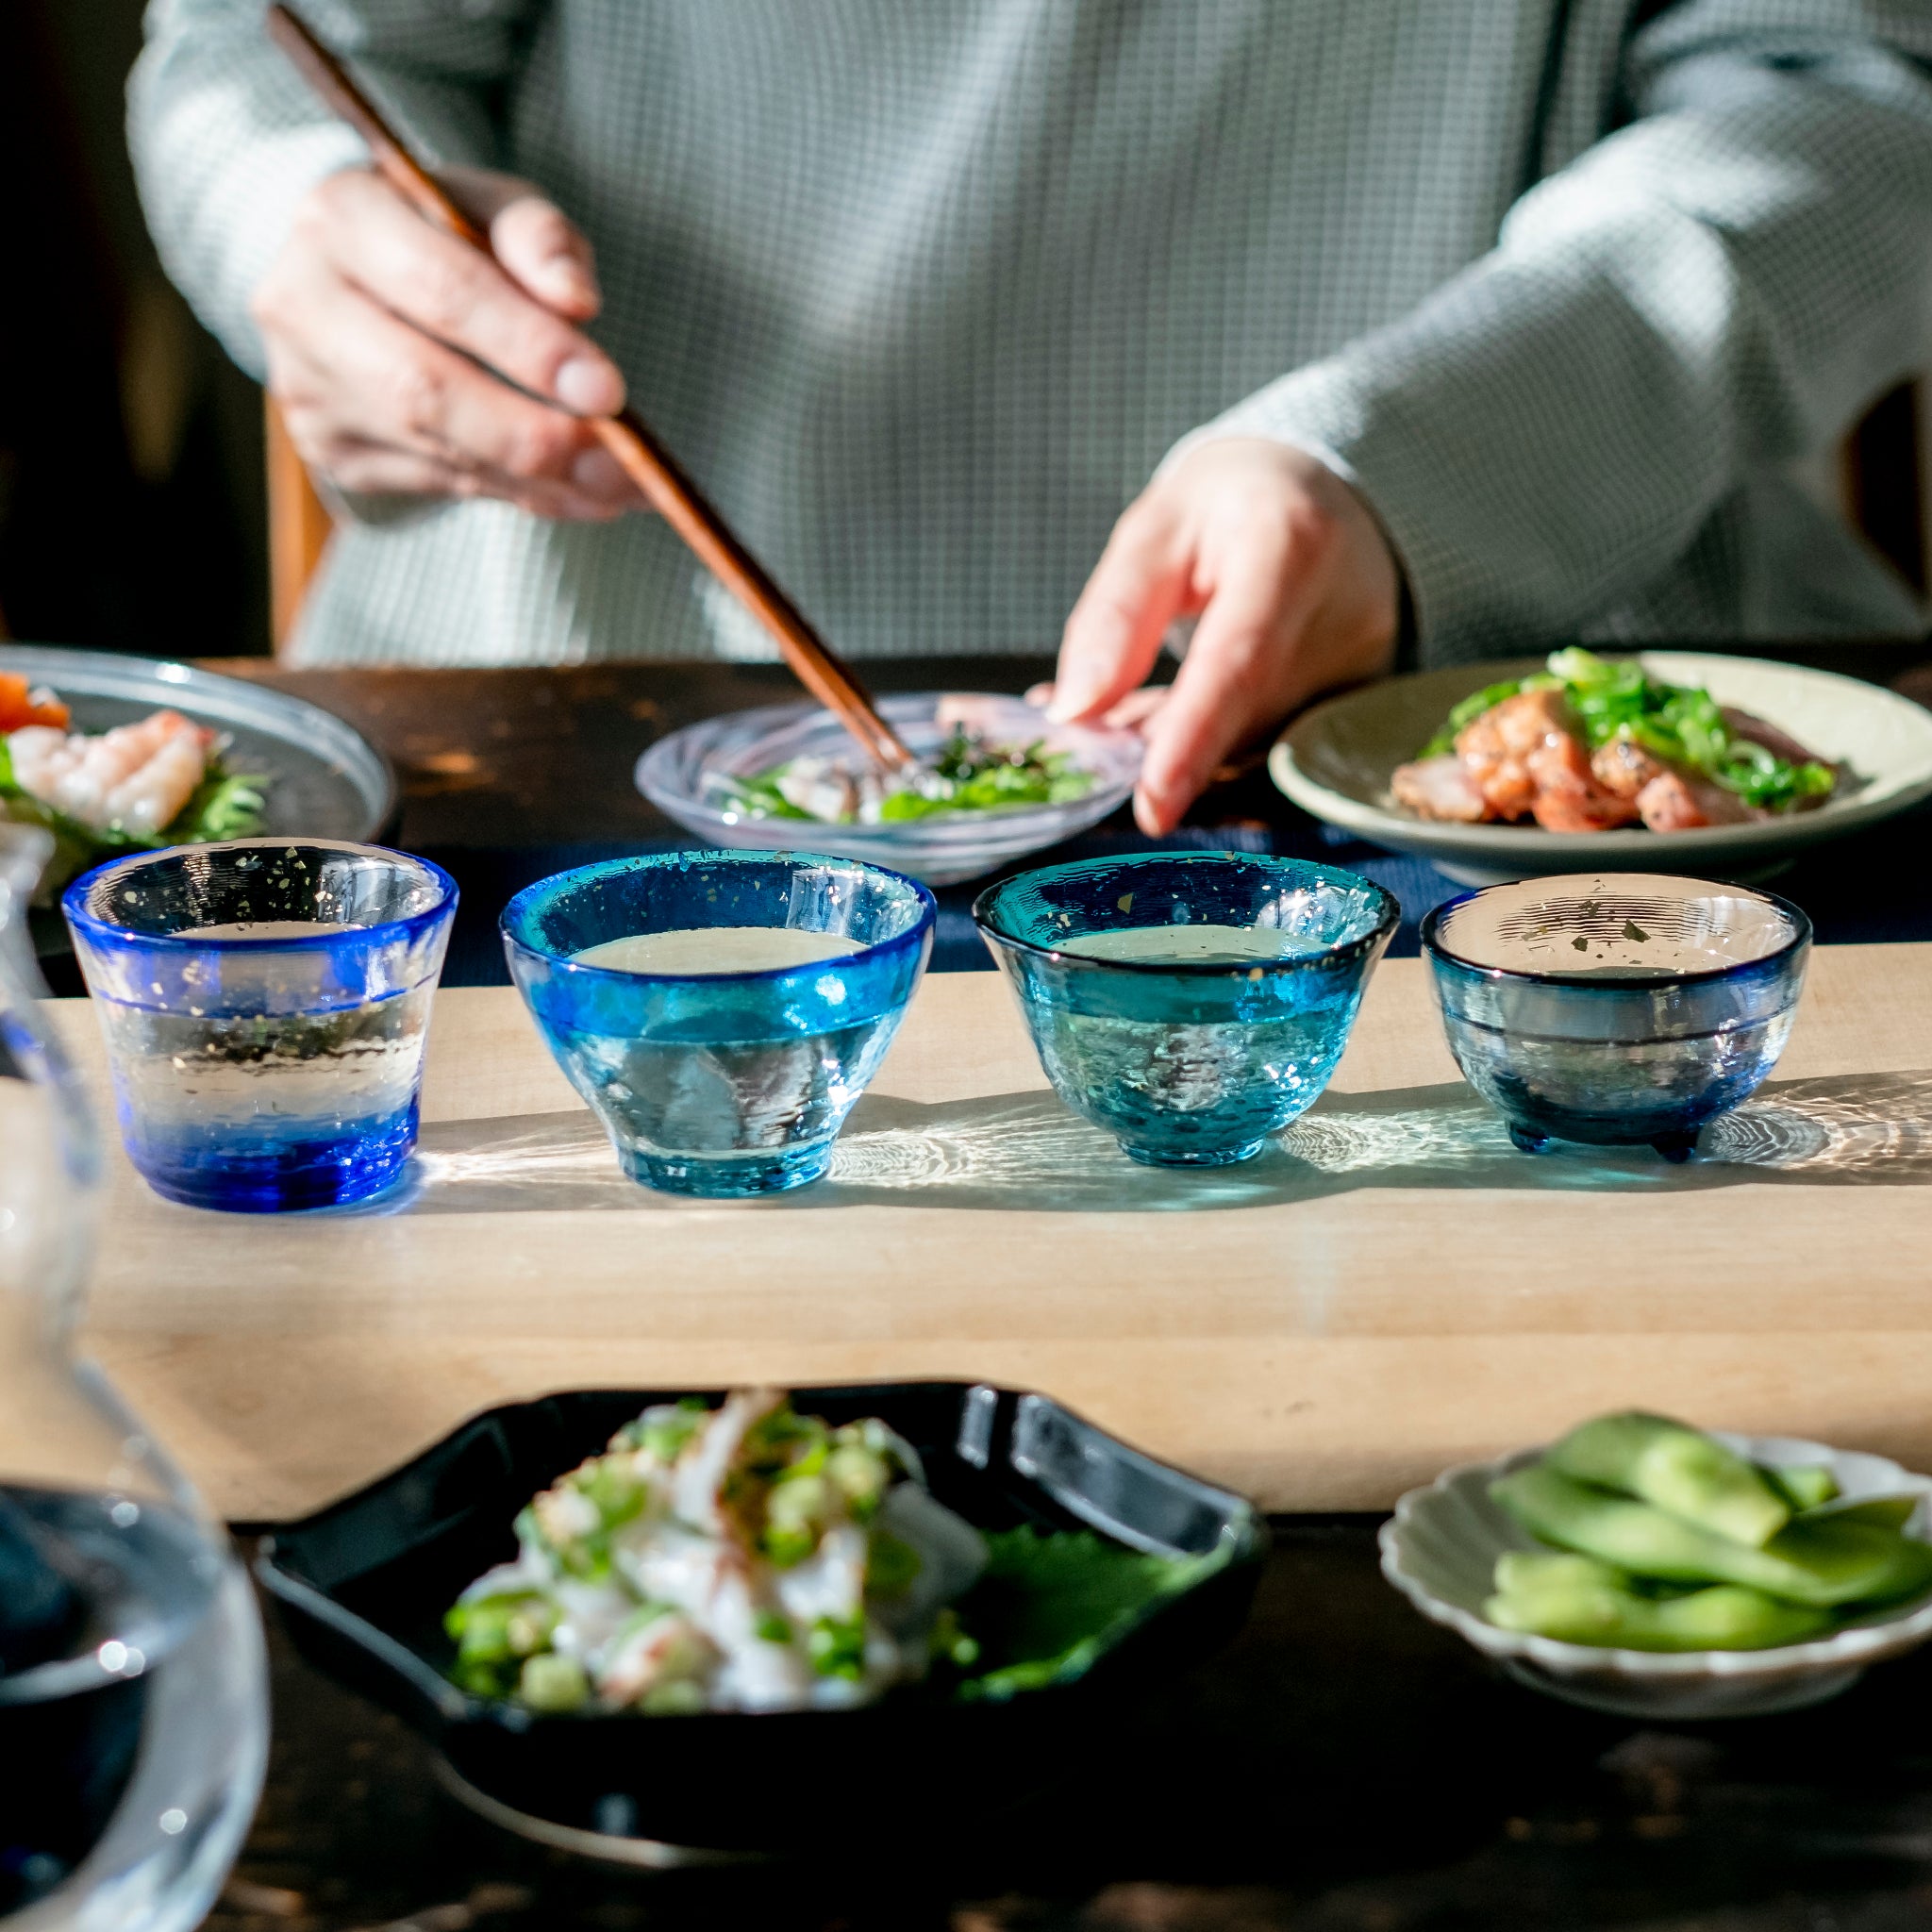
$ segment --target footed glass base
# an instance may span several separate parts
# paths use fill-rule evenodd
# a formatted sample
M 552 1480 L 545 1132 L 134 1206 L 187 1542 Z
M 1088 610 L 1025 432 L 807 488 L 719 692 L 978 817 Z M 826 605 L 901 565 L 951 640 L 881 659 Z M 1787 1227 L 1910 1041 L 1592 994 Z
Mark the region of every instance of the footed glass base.
M 1651 1146 L 1662 1158 L 1674 1164 L 1689 1160 L 1696 1152 L 1699 1133 L 1696 1128 L 1624 1135 L 1614 1138 L 1601 1131 L 1591 1131 L 1587 1138 L 1582 1135 L 1563 1136 L 1560 1129 L 1548 1130 L 1511 1120 L 1508 1124 L 1509 1137 L 1520 1151 L 1535 1154 L 1547 1151 L 1556 1140 L 1569 1138 L 1584 1145 Z
M 217 1124 L 168 1133 L 127 1131 L 129 1157 L 151 1188 L 165 1198 L 198 1208 L 239 1212 L 290 1211 L 341 1205 L 368 1198 L 390 1186 L 402 1172 L 417 1138 L 418 1111 L 414 1104 L 391 1115 L 320 1132 L 314 1122 L 255 1123 L 246 1130 Z
M 818 1180 L 829 1166 L 833 1143 L 829 1141 L 808 1147 L 718 1156 L 651 1156 L 632 1150 L 620 1150 L 621 1163 L 633 1179 L 659 1191 L 709 1198 L 740 1198 L 791 1190 Z
M 1124 1141 L 1119 1143 L 1129 1158 L 1143 1164 L 1165 1167 L 1222 1167 L 1241 1162 L 1258 1154 L 1267 1143 L 1264 1137 L 1230 1149 L 1160 1148 L 1136 1146 Z

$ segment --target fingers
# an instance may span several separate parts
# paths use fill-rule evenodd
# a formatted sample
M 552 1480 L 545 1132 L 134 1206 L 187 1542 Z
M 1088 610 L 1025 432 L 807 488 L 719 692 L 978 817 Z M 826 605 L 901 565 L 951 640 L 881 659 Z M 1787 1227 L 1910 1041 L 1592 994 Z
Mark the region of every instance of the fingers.
M 1051 716 L 1060 722 L 1091 718 L 1108 709 L 1142 682 L 1155 660 L 1167 627 L 1189 605 L 1191 554 L 1181 521 L 1161 497 L 1149 492 L 1124 513 L 1064 628 Z
M 1143 730 L 1167 704 L 1173 695 L 1172 688 L 1164 685 L 1147 685 L 1131 691 L 1103 714 L 1100 722 L 1108 728 Z
M 509 203 L 497 217 L 518 252 L 523 286 L 490 258 L 424 221 L 377 177 L 364 170 L 337 174 L 305 204 L 298 240 L 393 315 L 508 376 L 525 390 L 579 414 L 610 414 L 624 403 L 624 379 L 603 350 L 529 292 L 538 286 L 594 297 L 588 276 L 588 256 L 562 217 L 532 196 Z
M 491 242 L 498 263 L 538 301 L 574 320 L 589 320 L 598 312 L 601 302 L 591 246 L 582 233 L 549 202 L 527 192 L 502 208 L 490 224 Z
M 297 447 L 306 459 L 346 490 L 498 496 L 546 516 L 602 519 L 618 513 L 635 499 L 627 480 L 577 419 L 512 391 L 459 355 L 417 332 L 341 278 L 320 270 L 281 289 L 262 312 L 272 382 Z M 290 331 L 274 326 L 282 306 L 300 308 L 304 326 Z
M 534 515 L 560 522 L 610 522 L 623 515 L 625 507 L 590 496 L 569 487 L 497 475 L 475 469 L 461 470 L 442 461 L 352 438 L 341 438 L 334 442 L 332 462 L 325 474 L 341 489 L 359 493 L 435 496 L 462 499 L 487 497 L 508 502 Z
M 1098 723 L 1110 729 L 1138 729 L 1164 705 L 1172 691 L 1166 685 L 1147 685 L 1133 691 L 1101 715 Z M 1024 703 L 1042 710 L 1049 709 L 1055 700 L 1056 687 L 1051 681 L 1031 686 L 1024 695 Z
M 1253 729 L 1279 715 L 1300 637 L 1314 610 L 1324 576 L 1324 540 L 1309 526 L 1285 519 L 1272 526 L 1251 526 L 1225 559 L 1168 701 L 1147 725 L 1147 752 L 1135 799 L 1136 821 L 1149 835 L 1161 836 L 1174 829 L 1224 758 Z
M 444 168 L 438 175 L 442 185 L 475 222 L 489 233 L 492 251 L 508 274 L 541 303 L 575 321 L 590 320 L 601 308 L 592 250 L 580 230 L 523 179 L 495 171 L 471 168 Z

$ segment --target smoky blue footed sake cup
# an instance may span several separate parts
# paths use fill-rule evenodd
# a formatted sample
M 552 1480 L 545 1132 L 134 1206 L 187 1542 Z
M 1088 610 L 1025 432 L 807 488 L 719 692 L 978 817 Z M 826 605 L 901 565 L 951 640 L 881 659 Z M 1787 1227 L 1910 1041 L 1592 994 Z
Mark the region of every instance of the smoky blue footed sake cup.
M 1452 1053 L 1471 1085 L 1503 1116 L 1518 1147 L 1540 1152 L 1555 1140 L 1608 1145 L 1650 1144 L 1672 1161 L 1689 1158 L 1703 1125 L 1753 1094 L 1785 1048 L 1799 1000 L 1812 933 L 1807 916 L 1789 901 L 1740 886 L 1635 874 L 1544 877 L 1490 888 L 1448 902 L 1424 919 L 1421 938 Z
M 429 861 L 383 848 L 283 836 L 133 854 L 100 866 L 67 887 L 61 904 L 104 1034 L 123 1141 L 132 1163 L 157 1193 L 192 1206 L 236 1211 L 275 1211 L 339 1205 L 373 1195 L 397 1178 L 415 1143 L 429 1011 L 458 896 L 455 881 Z
M 1231 854 L 1161 853 L 1087 860 L 1024 873 L 989 888 L 974 904 L 974 918 L 1013 990 L 1050 1081 L 1067 1106 L 1111 1134 L 1133 1159 L 1156 1165 L 1219 1166 L 1246 1159 L 1319 1098 L 1343 1053 L 1368 979 L 1400 921 L 1396 901 L 1374 882 L 1347 871 L 1292 858 Z
M 605 1126 L 625 1173 L 652 1188 L 715 1198 L 752 1195 L 799 1187 L 824 1174 L 844 1118 L 879 1068 L 929 958 L 936 914 L 934 896 L 916 881 L 861 861 L 810 854 L 705 850 L 646 856 L 587 866 L 537 882 L 511 900 L 500 921 L 510 973 L 556 1061 Z

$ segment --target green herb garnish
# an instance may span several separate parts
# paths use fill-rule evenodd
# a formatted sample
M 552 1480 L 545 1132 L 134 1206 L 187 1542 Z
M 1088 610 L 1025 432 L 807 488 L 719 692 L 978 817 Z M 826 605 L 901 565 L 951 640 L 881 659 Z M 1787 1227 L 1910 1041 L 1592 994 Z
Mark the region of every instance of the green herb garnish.
M 1778 813 L 1835 790 L 1836 773 L 1821 760 L 1790 761 L 1733 732 L 1708 691 L 1663 684 L 1648 677 L 1636 658 L 1606 659 L 1579 646 L 1552 653 L 1544 674 L 1494 683 L 1454 706 L 1442 727 L 1417 755 L 1421 759 L 1448 754 L 1462 730 L 1488 710 L 1524 691 L 1560 689 L 1587 746 L 1593 751 L 1620 737 L 1667 762 L 1700 774 L 1753 807 Z
M 1043 739 L 1024 746 L 994 745 L 958 725 L 915 784 L 886 792 L 877 805 L 878 823 L 904 823 L 949 813 L 991 810 L 1067 802 L 1086 795 L 1094 786 L 1095 774 L 1078 766 L 1070 753 L 1045 751 Z M 816 816 L 786 799 L 779 784 L 791 768 L 790 762 L 749 776 L 735 776 L 720 782 L 726 803 L 748 817 L 813 820 Z M 854 823 L 849 811 L 835 822 Z

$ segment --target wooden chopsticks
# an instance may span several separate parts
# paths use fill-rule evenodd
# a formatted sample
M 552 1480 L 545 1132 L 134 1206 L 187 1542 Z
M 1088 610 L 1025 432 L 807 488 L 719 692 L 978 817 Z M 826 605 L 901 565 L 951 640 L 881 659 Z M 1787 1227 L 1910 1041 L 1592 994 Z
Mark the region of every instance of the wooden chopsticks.
M 882 718 L 864 685 L 823 640 L 641 419 L 628 408 L 615 417 L 589 419 L 600 441 L 697 557 L 763 625 L 807 690 L 838 717 L 873 758 L 887 770 L 916 770 L 918 762 L 891 726 Z M 490 240 L 419 163 L 334 56 L 287 6 L 273 3 L 267 9 L 269 32 L 322 101 L 362 137 L 379 172 L 423 216 L 488 255 Z

